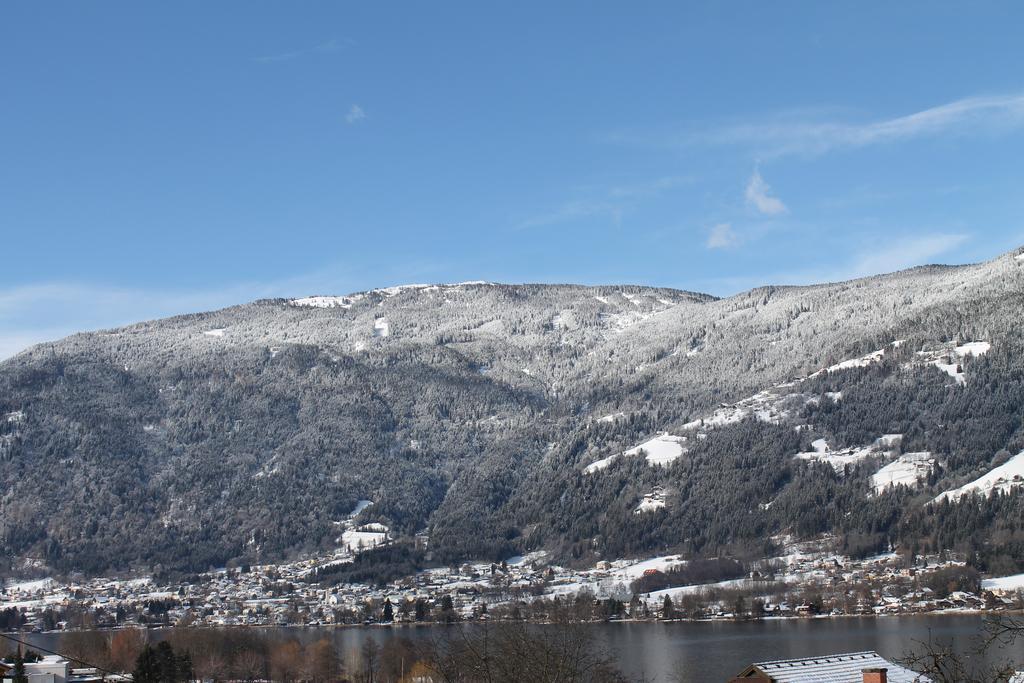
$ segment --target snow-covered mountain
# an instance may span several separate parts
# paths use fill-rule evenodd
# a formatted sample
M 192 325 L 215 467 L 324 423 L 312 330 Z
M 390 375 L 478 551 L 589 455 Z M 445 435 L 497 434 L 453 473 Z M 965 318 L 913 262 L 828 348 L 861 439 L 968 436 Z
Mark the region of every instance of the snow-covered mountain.
M 669 550 L 695 554 L 755 546 L 774 534 L 831 532 L 850 538 L 899 539 L 913 516 L 918 539 L 936 534 L 938 509 L 973 499 L 959 495 L 939 496 L 985 474 L 997 459 L 1022 451 L 1020 322 L 1024 317 L 1024 262 L 1016 252 L 978 265 L 924 267 L 872 278 L 806 287 L 763 287 L 725 299 L 669 289 L 632 286 L 510 285 L 482 282 L 394 287 L 350 294 L 264 301 L 71 337 L 32 348 L 0 365 L 0 543 L 8 554 L 91 571 L 142 564 L 192 570 L 241 558 L 272 558 L 336 545 L 338 526 L 361 500 L 358 525 L 380 524 L 395 538 L 425 533 L 436 560 L 491 556 L 544 547 L 570 559 Z

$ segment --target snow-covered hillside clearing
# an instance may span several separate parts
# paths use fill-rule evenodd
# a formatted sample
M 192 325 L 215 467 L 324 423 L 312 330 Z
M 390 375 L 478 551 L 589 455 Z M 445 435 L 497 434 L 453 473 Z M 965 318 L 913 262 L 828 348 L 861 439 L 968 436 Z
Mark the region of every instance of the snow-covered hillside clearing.
M 975 480 L 956 489 L 942 493 L 933 500 L 939 502 L 946 499 L 957 501 L 963 496 L 975 493 L 988 496 L 995 491 L 1006 493 L 1016 488 L 1024 486 L 1024 450 L 1003 464 L 997 467 Z
M 662 509 L 666 507 L 666 495 L 664 490 L 658 487 L 651 493 L 644 496 L 639 504 L 634 510 L 634 514 L 640 514 L 657 510 Z
M 587 466 L 583 472 L 590 474 L 606 468 L 620 456 L 629 457 L 644 454 L 649 465 L 667 466 L 685 453 L 687 449 L 682 445 L 687 441 L 687 437 L 663 433 L 651 439 L 620 454 L 615 454 L 594 462 Z
M 889 487 L 901 485 L 916 488 L 922 478 L 926 478 L 935 466 L 935 459 L 928 451 L 902 454 L 894 461 L 884 466 L 873 475 L 871 480 L 874 491 L 879 494 Z
M 869 446 L 855 447 L 837 450 L 833 450 L 825 439 L 817 439 L 812 444 L 812 451 L 798 453 L 793 457 L 803 460 L 823 462 L 830 465 L 838 473 L 842 473 L 847 465 L 853 465 L 869 457 L 878 456 L 892 456 L 902 437 L 898 434 L 888 434 L 882 436 Z

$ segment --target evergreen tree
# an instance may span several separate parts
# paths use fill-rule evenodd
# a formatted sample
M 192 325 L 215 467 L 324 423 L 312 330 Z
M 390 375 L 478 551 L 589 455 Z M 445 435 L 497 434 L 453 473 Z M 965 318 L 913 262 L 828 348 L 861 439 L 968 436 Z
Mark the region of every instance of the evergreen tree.
M 148 644 L 139 655 L 132 675 L 134 683 L 161 683 L 161 669 L 159 660 L 155 650 Z
M 155 648 L 149 645 L 139 654 L 133 674 L 134 683 L 178 683 L 193 680 L 193 669 L 190 655 L 186 653 L 175 653 L 172 646 L 167 641 L 162 641 Z
M 675 618 L 675 610 L 673 602 L 669 595 L 665 595 L 663 602 L 662 613 L 662 618 L 667 620 Z
M 29 683 L 25 669 L 25 661 L 19 644 L 19 646 L 15 656 L 12 678 L 13 683 Z
M 448 595 L 442 596 L 441 606 L 442 618 L 445 623 L 450 623 L 456 620 L 457 616 L 455 613 L 452 598 Z
M 746 604 L 744 599 L 742 595 L 737 596 L 733 606 L 733 611 L 736 618 L 743 618 L 746 614 Z

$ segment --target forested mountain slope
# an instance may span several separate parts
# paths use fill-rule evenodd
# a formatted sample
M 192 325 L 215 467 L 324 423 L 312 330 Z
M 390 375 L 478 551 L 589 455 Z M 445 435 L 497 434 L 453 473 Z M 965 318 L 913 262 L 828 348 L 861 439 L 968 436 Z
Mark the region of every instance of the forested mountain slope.
M 578 561 L 674 548 L 693 554 L 761 552 L 771 535 L 835 533 L 853 550 L 897 543 L 964 548 L 1004 565 L 1024 558 L 1014 545 L 1022 511 L 1011 483 L 992 496 L 939 496 L 983 475 L 1024 449 L 1024 342 L 1024 257 L 1010 253 L 987 263 L 958 267 L 931 266 L 873 278 L 807 287 L 764 287 L 725 299 L 667 289 L 473 283 L 392 288 L 343 296 L 266 301 L 71 337 L 32 348 L 0 364 L 0 548 L 8 557 L 37 558 L 55 568 L 97 572 L 128 567 L 192 571 L 232 560 L 267 560 L 334 547 L 338 526 L 361 499 L 375 502 L 360 517 L 388 525 L 393 538 L 427 532 L 434 561 L 495 557 L 541 546 Z

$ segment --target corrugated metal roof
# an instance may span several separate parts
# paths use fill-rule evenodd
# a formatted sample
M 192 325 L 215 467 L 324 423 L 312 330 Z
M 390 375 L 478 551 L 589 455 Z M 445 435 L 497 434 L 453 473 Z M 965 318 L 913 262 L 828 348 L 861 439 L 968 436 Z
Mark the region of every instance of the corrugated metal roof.
M 888 683 L 925 683 L 930 680 L 915 672 L 888 661 L 873 651 L 865 651 L 807 658 L 771 661 L 753 664 L 756 668 L 780 683 L 861 683 L 863 679 L 862 670 L 866 668 L 886 668 Z

